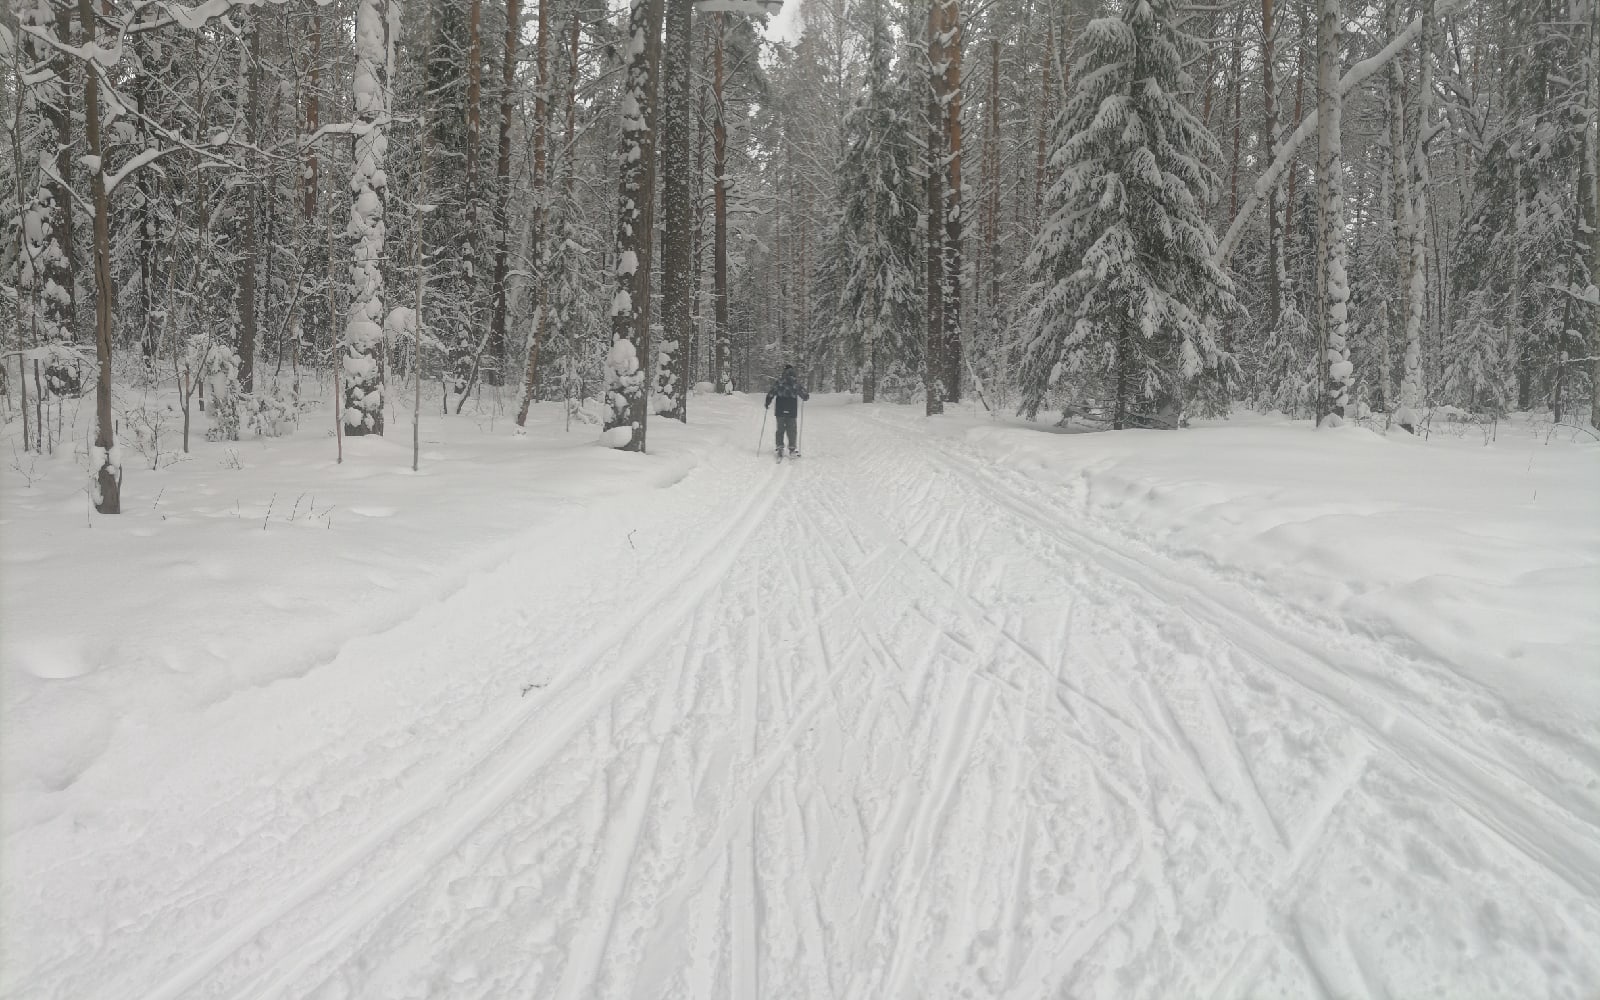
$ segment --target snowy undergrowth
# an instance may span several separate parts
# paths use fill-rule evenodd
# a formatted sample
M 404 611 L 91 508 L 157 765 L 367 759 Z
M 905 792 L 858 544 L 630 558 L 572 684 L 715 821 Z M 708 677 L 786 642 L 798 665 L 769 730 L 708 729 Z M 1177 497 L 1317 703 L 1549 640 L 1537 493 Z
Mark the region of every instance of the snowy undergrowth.
M 1552 425 L 1548 417 L 1520 415 L 1500 424 L 1490 440 L 1477 428 L 1415 437 L 1397 430 L 1384 436 L 1356 425 L 1316 432 L 1306 423 L 1242 412 L 1229 420 L 1203 421 L 1183 432 L 1140 431 L 1070 434 L 1039 424 L 952 415 L 937 427 L 948 445 L 979 454 L 1035 486 L 1041 503 L 1116 529 L 1165 555 L 1198 562 L 1327 620 L 1342 622 L 1417 649 L 1493 690 L 1537 719 L 1585 728 L 1600 718 L 1600 535 L 1594 511 L 1600 492 L 1600 443 L 1580 428 Z M 884 410 L 896 422 L 907 419 L 902 411 Z
M 125 458 L 124 514 L 100 517 L 87 500 L 83 445 L 93 406 L 76 407 L 77 434 L 50 457 L 21 452 L 21 422 L 7 424 L 0 444 L 0 565 L 0 756 L 4 786 L 0 823 L 6 831 L 54 816 L 60 797 L 103 754 L 243 690 L 301 674 L 331 660 L 350 639 L 388 628 L 449 595 L 603 498 L 679 482 L 713 452 L 728 448 L 719 425 L 656 423 L 649 457 L 627 456 L 599 446 L 592 426 L 575 422 L 567 434 L 560 402 L 534 406 L 526 435 L 513 435 L 511 417 L 485 397 L 461 416 L 438 417 L 438 399 L 425 400 L 420 471 L 412 473 L 410 413 L 393 415 L 388 438 L 345 438 L 343 463 L 338 465 L 326 399 L 310 407 L 291 436 L 207 442 L 207 416 L 196 412 L 187 456 L 181 453 L 181 417 L 167 421 L 149 463 Z M 123 426 L 133 411 L 161 413 L 174 399 L 124 388 Z M 582 572 L 566 564 L 551 572 Z

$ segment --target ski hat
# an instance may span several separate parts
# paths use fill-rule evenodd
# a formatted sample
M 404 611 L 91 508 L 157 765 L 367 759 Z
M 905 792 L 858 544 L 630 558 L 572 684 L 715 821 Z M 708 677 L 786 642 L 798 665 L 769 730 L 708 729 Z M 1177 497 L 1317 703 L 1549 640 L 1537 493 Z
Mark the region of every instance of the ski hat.
M 790 365 L 785 365 L 783 370 L 785 374 L 795 373 L 795 368 L 792 364 Z

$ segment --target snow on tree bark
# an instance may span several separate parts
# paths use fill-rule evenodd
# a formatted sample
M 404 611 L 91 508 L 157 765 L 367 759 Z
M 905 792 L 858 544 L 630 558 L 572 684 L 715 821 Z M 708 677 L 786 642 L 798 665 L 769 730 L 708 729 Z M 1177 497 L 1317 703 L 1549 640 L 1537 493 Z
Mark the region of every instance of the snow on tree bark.
M 343 420 L 346 435 L 383 434 L 384 373 L 382 364 L 384 303 L 384 280 L 381 267 L 384 257 L 386 187 L 385 161 L 387 152 L 389 48 L 385 0 L 359 0 L 356 19 L 356 61 L 352 80 L 356 126 L 355 154 L 350 183 L 352 202 L 348 234 L 354 238 L 354 259 L 351 272 L 351 300 L 346 319 L 342 362 L 344 399 Z
M 646 368 L 650 353 L 649 337 L 652 237 L 655 184 L 655 115 L 663 0 L 631 0 L 626 43 L 627 64 L 620 104 L 619 195 L 615 289 L 611 305 L 612 345 L 606 359 L 606 412 L 604 423 L 607 444 L 624 450 L 645 452 L 649 387 Z
M 1317 405 L 1318 423 L 1336 427 L 1345 418 L 1353 372 L 1347 343 L 1349 291 L 1343 192 L 1342 113 L 1342 93 L 1339 84 L 1339 43 L 1342 36 L 1341 0 L 1320 0 L 1318 36 L 1318 322 L 1322 386 Z

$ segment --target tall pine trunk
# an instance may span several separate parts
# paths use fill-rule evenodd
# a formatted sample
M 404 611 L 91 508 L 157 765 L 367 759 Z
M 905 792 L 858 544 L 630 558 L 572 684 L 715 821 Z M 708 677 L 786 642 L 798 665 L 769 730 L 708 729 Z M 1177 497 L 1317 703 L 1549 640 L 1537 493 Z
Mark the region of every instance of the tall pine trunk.
M 714 184 L 713 291 L 715 354 L 714 358 L 716 389 L 719 393 L 733 393 L 731 345 L 728 310 L 727 263 L 727 200 L 726 181 L 727 159 L 727 133 L 723 99 L 725 14 L 717 12 L 714 32 L 713 83 L 713 162 Z
M 961 318 L 963 261 L 962 250 L 963 206 L 961 184 L 962 139 L 961 120 L 962 96 L 961 88 L 962 40 L 959 0 L 941 0 L 941 49 L 943 64 L 940 85 L 940 99 L 944 107 L 945 127 L 943 155 L 946 159 L 946 208 L 944 214 L 942 356 L 947 401 L 957 402 L 961 399 L 962 368 Z
M 492 285 L 491 345 L 499 345 L 500 356 L 505 357 L 507 340 L 510 234 L 509 203 L 511 183 L 511 138 L 514 106 L 512 101 L 522 9 L 520 0 L 506 0 L 506 22 L 503 53 L 496 169 L 494 220 L 497 236 Z M 537 153 L 542 154 L 547 82 L 544 71 L 545 49 L 548 39 L 546 11 L 547 0 L 541 1 L 538 35 L 538 73 L 535 128 Z M 544 189 L 543 173 L 536 164 L 533 177 L 535 214 L 541 211 L 540 199 Z M 537 360 L 537 345 L 530 345 L 530 374 Z M 541 244 L 535 224 L 534 255 L 538 255 Z M 518 427 L 523 424 L 526 416 L 519 416 Z
M 240 391 L 247 394 L 254 392 L 254 364 L 257 342 L 257 272 L 259 252 L 258 231 L 259 196 L 261 180 L 259 170 L 250 170 L 247 177 L 243 229 L 243 248 L 237 304 L 240 321 L 238 350 L 240 361 L 238 379 Z M 246 142 L 252 150 L 258 147 L 260 138 L 260 27 L 258 13 L 252 11 L 246 14 L 248 21 L 248 44 Z
M 1262 53 L 1263 97 L 1262 164 L 1271 164 L 1277 156 L 1278 120 L 1276 57 L 1275 49 L 1277 29 L 1276 0 L 1262 0 Z M 1269 329 L 1277 327 L 1282 314 L 1283 300 L 1280 276 L 1282 269 L 1283 242 L 1279 214 L 1279 184 L 1273 184 L 1267 192 L 1266 219 L 1267 285 L 1270 314 L 1268 318 Z
M 926 328 L 924 370 L 925 408 L 927 415 L 942 414 L 946 393 L 944 385 L 943 288 L 944 269 L 943 250 L 944 226 L 944 113 L 941 99 L 943 88 L 941 29 L 943 4 L 935 2 L 929 6 L 927 38 L 928 83 L 927 89 L 925 166 L 926 176 Z
M 687 0 L 667 0 L 662 68 L 663 83 L 662 122 L 665 227 L 662 237 L 662 297 L 664 337 L 660 350 L 656 389 L 662 396 L 658 413 L 686 422 L 689 347 L 692 333 L 692 251 L 694 214 L 691 163 L 690 93 L 692 76 L 692 4 Z

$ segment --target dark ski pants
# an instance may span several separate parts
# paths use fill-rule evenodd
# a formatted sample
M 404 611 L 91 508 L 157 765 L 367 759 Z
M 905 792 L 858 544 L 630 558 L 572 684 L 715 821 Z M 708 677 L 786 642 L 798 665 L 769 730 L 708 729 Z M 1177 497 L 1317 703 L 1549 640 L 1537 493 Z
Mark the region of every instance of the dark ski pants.
M 784 447 L 784 438 L 787 433 L 790 449 L 794 450 L 796 446 L 797 417 L 793 415 L 777 415 L 776 420 L 776 434 L 775 441 L 777 450 L 781 452 Z

